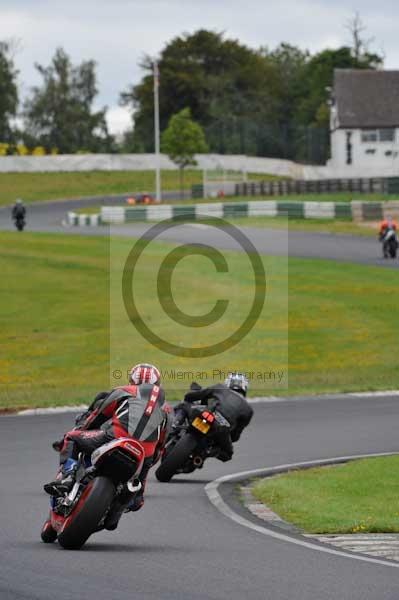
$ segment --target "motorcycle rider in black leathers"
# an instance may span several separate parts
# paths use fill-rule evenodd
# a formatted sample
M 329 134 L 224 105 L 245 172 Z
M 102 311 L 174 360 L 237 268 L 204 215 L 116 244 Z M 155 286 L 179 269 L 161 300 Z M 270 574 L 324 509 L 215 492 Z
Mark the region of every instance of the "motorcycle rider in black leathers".
M 12 209 L 12 219 L 15 221 L 25 219 L 26 213 L 26 209 L 22 201 L 23 200 L 17 199 Z
M 221 413 L 226 420 L 230 423 L 230 430 L 225 429 L 218 437 L 217 444 L 221 451 L 215 457 L 224 462 L 231 459 L 233 455 L 233 443 L 238 441 L 244 428 L 248 425 L 253 415 L 253 409 L 245 398 L 248 386 L 248 381 L 244 374 L 233 372 L 228 374 L 224 384 L 220 383 L 204 388 L 195 383 L 191 385 L 190 391 L 185 394 L 183 403 L 179 404 L 175 409 L 175 413 L 174 426 L 180 426 L 189 415 L 190 411 L 189 405 L 195 403 L 207 405 L 210 410 L 216 410 Z

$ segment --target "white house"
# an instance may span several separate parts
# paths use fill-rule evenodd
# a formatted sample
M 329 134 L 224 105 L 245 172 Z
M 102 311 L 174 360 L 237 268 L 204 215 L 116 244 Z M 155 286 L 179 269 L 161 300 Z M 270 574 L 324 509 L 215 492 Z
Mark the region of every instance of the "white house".
M 399 71 L 336 69 L 334 73 L 334 80 L 331 96 L 330 124 L 331 132 L 331 157 L 327 167 L 347 172 L 349 177 L 351 172 L 356 176 L 391 175 L 399 172 Z

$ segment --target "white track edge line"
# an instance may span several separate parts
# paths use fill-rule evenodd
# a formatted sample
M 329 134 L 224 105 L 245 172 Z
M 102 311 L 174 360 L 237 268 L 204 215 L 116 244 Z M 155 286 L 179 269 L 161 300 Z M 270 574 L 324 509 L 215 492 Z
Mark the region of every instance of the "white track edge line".
M 15 414 L 18 416 L 25 416 L 48 415 L 56 414 L 71 413 L 78 412 L 83 410 L 87 410 L 88 406 L 86 405 L 77 405 L 75 406 L 68 406 L 52 407 L 44 408 L 28 409 L 20 411 Z
M 225 503 L 218 490 L 219 486 L 224 483 L 235 481 L 258 475 L 263 475 L 284 469 L 292 469 L 311 465 L 320 466 L 340 461 L 387 456 L 395 454 L 391 452 L 381 453 L 344 456 L 326 459 L 316 460 L 280 465 L 269 468 L 264 468 L 240 472 L 221 477 L 207 484 L 204 488 L 210 502 L 224 515 L 235 522 L 252 530 L 267 536 L 283 541 L 321 552 L 360 561 L 372 563 L 395 568 L 399 568 L 399 564 L 367 556 L 362 556 L 322 546 L 270 529 L 265 526 L 258 525 L 238 514 Z
M 385 390 L 387 391 L 367 392 L 356 392 L 316 395 L 293 397 L 280 397 L 276 396 L 247 398 L 250 404 L 265 404 L 274 403 L 295 402 L 318 401 L 329 401 L 342 400 L 354 398 L 382 398 L 392 396 L 399 396 L 399 390 Z M 78 405 L 74 406 L 52 407 L 42 408 L 26 409 L 12 413 L 0 414 L 0 417 L 5 416 L 27 416 L 46 415 L 68 413 L 78 412 L 87 409 L 87 405 Z

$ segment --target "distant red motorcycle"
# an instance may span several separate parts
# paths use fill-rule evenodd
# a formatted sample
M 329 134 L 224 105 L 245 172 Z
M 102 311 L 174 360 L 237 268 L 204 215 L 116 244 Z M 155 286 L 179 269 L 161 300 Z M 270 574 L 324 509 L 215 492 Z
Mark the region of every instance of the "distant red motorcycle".
M 138 479 L 143 465 L 145 454 L 143 446 L 137 441 L 130 438 L 119 438 L 105 444 L 97 449 L 89 456 L 80 454 L 76 474 L 76 479 L 71 491 L 60 497 L 50 497 L 50 513 L 42 528 L 41 537 L 44 543 L 51 543 L 57 540 L 64 549 L 80 549 L 92 534 L 103 529 L 107 518 L 118 504 L 119 498 L 122 493 L 127 487 L 130 492 L 137 493 L 141 488 L 141 484 Z

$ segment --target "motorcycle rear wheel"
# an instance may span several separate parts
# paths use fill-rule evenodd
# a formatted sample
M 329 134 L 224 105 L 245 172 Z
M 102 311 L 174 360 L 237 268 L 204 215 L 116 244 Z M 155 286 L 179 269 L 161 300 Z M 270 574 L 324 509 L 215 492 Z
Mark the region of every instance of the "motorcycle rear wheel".
M 189 432 L 181 438 L 170 452 L 163 460 L 155 473 L 157 479 L 161 482 L 168 482 L 176 473 L 178 469 L 182 468 L 197 445 L 197 440 Z
M 115 487 L 111 480 L 105 477 L 96 477 L 91 488 L 81 507 L 77 506 L 78 513 L 72 512 L 71 519 L 65 528 L 58 536 L 58 542 L 63 548 L 72 550 L 81 548 L 90 536 L 97 528 L 98 524 L 108 509 L 115 495 Z

